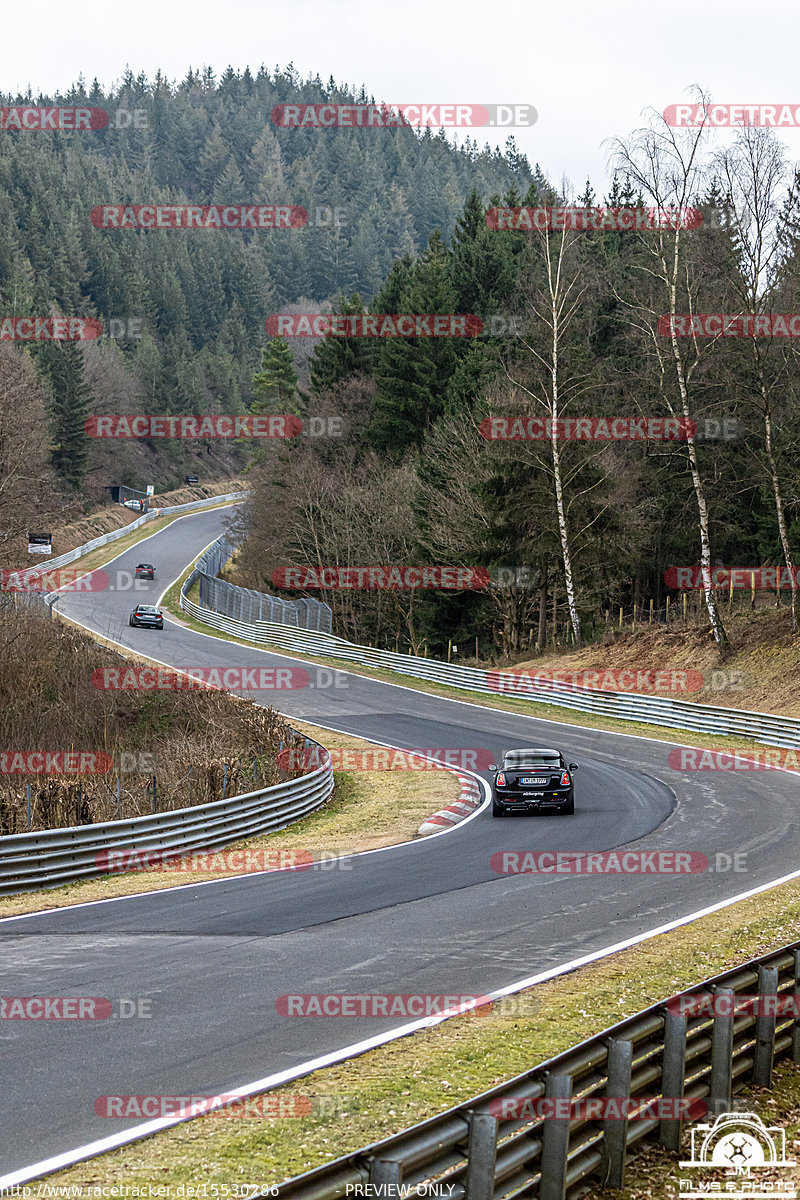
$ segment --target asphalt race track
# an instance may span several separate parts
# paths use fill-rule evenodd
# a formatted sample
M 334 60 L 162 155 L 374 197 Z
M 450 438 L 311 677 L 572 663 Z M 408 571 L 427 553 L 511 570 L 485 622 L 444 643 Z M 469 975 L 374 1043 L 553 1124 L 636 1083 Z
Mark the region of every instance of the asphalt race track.
M 797 869 L 797 777 L 782 772 L 680 772 L 668 766 L 669 745 L 504 713 L 423 693 L 346 673 L 339 680 L 348 686 L 246 694 L 291 715 L 403 748 L 486 748 L 495 757 L 511 746 L 554 745 L 578 764 L 575 816 L 493 819 L 487 810 L 449 834 L 347 859 L 336 870 L 263 874 L 0 922 L 0 993 L 5 996 L 96 996 L 151 1000 L 151 1019 L 85 1021 L 9 1020 L 0 1023 L 0 1176 L 138 1123 L 97 1117 L 93 1101 L 102 1095 L 212 1095 L 241 1086 L 403 1023 L 395 1018 L 297 1018 L 277 1015 L 275 999 L 284 993 L 391 993 L 480 994 L 631 937 Z M 152 603 L 224 528 L 225 509 L 185 516 L 106 566 L 115 590 L 67 593 L 59 601 L 60 610 L 103 635 L 176 667 L 304 665 L 315 681 L 316 668 L 289 658 L 215 640 L 167 620 L 163 632 L 128 628 L 127 617 L 135 602 Z M 640 849 L 699 851 L 709 856 L 747 853 L 747 871 L 679 875 L 497 875 L 489 862 L 497 850 L 603 850 L 631 844 Z M 116 571 L 132 572 L 137 561 L 154 562 L 158 579 L 133 590 L 116 588 Z

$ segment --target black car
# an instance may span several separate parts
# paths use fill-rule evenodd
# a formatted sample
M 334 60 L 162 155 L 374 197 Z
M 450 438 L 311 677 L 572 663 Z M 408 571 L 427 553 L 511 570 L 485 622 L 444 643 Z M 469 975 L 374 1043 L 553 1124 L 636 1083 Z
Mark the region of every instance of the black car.
M 159 629 L 163 629 L 163 614 L 157 607 L 149 605 L 139 605 L 130 612 L 129 623 L 130 626 L 138 626 L 151 627 Z
M 572 775 L 579 765 L 567 762 L 558 750 L 530 748 L 507 751 L 499 767 L 494 764 L 489 768 L 495 772 L 492 791 L 492 816 L 501 817 L 510 812 L 519 811 L 527 812 L 548 809 L 567 814 L 574 814 L 574 783 Z
M 155 567 L 151 564 L 141 563 L 136 566 L 135 575 L 138 578 L 155 579 Z

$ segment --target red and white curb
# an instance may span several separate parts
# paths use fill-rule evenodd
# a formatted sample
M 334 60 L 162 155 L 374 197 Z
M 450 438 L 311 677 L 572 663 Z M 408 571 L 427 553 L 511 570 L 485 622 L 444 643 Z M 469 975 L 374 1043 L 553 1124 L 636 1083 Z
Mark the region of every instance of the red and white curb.
M 482 802 L 482 792 L 478 781 L 472 777 L 456 773 L 461 785 L 461 798 L 440 810 L 428 818 L 418 829 L 417 836 L 423 836 L 436 832 L 440 832 L 444 829 L 460 822 L 470 815 Z

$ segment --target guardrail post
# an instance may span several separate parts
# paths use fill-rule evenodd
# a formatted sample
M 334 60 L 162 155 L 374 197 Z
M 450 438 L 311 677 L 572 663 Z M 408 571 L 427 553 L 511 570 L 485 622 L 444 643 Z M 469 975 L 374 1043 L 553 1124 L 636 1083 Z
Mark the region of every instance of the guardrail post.
M 763 1003 L 763 997 L 777 997 L 778 979 L 778 968 L 761 966 L 759 970 L 758 1001 L 759 1008 L 756 1020 L 755 1035 L 756 1041 L 753 1074 L 753 1082 L 759 1086 L 770 1087 L 773 1067 L 776 1018 L 776 1006 L 774 1000 L 770 1006 L 771 1010 L 767 1012 L 761 1011 L 766 1007 Z
M 565 1200 L 567 1167 L 570 1132 L 570 1119 L 546 1118 L 543 1123 L 541 1159 L 541 1178 L 539 1192 L 539 1200 Z M 568 1075 L 547 1074 L 545 1092 L 545 1099 L 572 1097 L 572 1077 Z
M 686 1041 L 687 1019 L 685 1015 L 680 1015 L 667 1008 L 665 1012 L 664 1043 L 662 1066 L 662 1084 L 661 1089 L 663 1098 L 679 1101 L 683 1098 L 685 1079 Z M 662 1120 L 659 1129 L 659 1140 L 664 1147 L 675 1152 L 679 1152 L 682 1123 L 680 1118 Z
M 713 989 L 714 1006 L 716 1010 L 718 1001 L 723 1000 L 722 1011 L 716 1011 L 713 1019 L 712 1046 L 712 1061 L 710 1083 L 709 1106 L 713 1115 L 730 1110 L 732 1082 L 733 1030 L 734 1020 L 733 1013 L 735 998 L 734 990 L 726 986 Z
M 491 1113 L 472 1111 L 469 1116 L 470 1129 L 467 1156 L 466 1200 L 492 1200 L 494 1193 L 494 1179 L 496 1159 L 498 1121 Z
M 399 1197 L 399 1189 L 402 1181 L 401 1176 L 401 1164 L 398 1160 L 382 1159 L 374 1158 L 370 1165 L 370 1186 L 374 1186 L 378 1189 L 372 1194 L 391 1200 Z
M 608 1187 L 619 1188 L 623 1187 L 627 1146 L 628 1118 L 606 1118 L 603 1122 L 603 1146 L 606 1169 L 604 1183 Z M 630 1098 L 632 1058 L 633 1049 L 631 1041 L 612 1039 L 608 1044 L 606 1098 Z

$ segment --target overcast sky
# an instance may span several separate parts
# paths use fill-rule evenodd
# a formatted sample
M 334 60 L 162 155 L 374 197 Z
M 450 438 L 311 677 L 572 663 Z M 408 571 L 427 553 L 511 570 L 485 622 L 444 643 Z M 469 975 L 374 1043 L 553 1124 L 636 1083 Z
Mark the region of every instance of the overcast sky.
M 490 3 L 480 0 L 382 0 L 136 0 L 103 4 L 68 4 L 63 0 L 35 0 L 34 5 L 4 2 L 0 19 L 0 91 L 64 91 L 81 73 L 106 85 L 119 79 L 126 66 L 151 78 L 159 66 L 170 79 L 182 79 L 189 66 L 222 69 L 294 64 L 303 78 L 309 73 L 360 86 L 384 101 L 532 104 L 539 113 L 535 126 L 514 130 L 519 148 L 557 184 L 564 173 L 581 190 L 587 175 L 600 193 L 608 178 L 604 138 L 626 135 L 641 123 L 643 110 L 682 101 L 690 84 L 700 84 L 718 102 L 800 104 L 797 52 L 800 15 L 796 0 L 775 0 L 762 10 L 751 0 L 677 0 L 631 4 L 623 0 L 520 0 Z M 791 159 L 800 159 L 800 128 L 781 131 Z M 509 131 L 477 130 L 478 141 L 503 144 Z

